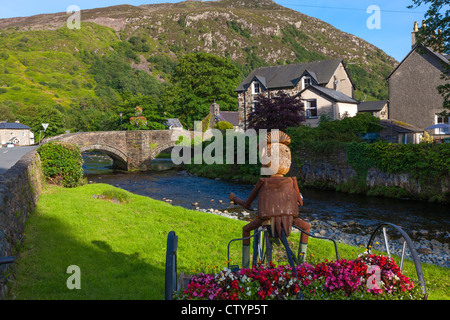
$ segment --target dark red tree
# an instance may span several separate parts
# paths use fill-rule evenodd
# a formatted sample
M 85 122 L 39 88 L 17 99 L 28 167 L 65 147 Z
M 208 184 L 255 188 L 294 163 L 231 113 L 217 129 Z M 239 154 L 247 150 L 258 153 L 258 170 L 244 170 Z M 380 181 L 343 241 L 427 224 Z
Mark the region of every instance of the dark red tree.
M 289 95 L 282 91 L 280 91 L 274 95 L 267 97 L 263 94 L 259 95 L 253 111 L 248 116 L 248 128 L 257 130 L 262 129 L 276 129 L 284 131 L 289 127 L 295 127 L 301 125 L 301 123 L 305 121 L 305 111 L 303 102 L 295 97 Z

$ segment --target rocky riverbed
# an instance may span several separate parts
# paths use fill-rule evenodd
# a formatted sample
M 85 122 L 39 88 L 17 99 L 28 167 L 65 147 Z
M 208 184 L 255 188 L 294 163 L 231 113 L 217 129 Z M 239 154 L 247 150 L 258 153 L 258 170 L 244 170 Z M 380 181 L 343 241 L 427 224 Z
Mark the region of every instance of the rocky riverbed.
M 374 230 L 373 228 L 363 228 L 359 223 L 352 220 L 340 223 L 331 220 L 327 221 L 321 221 L 317 219 L 306 219 L 311 225 L 311 229 L 310 233 L 315 236 L 331 238 L 338 242 L 357 247 L 364 251 Z M 421 263 L 427 263 L 449 268 L 450 266 L 450 251 L 449 244 L 445 242 L 440 242 L 435 238 L 450 238 L 450 232 L 435 234 L 434 235 L 425 230 L 419 230 L 408 234 L 411 238 L 413 242 L 420 259 Z M 193 207 L 198 211 L 219 215 L 232 219 L 248 220 L 256 218 L 254 212 L 251 212 L 237 208 L 236 206 L 230 205 L 228 209 L 222 210 L 211 208 L 206 209 L 200 208 L 193 202 Z M 390 254 L 401 256 L 404 242 L 400 235 L 395 230 L 387 228 L 387 234 Z M 383 235 L 379 229 L 373 242 L 373 249 L 387 252 Z M 406 259 L 412 260 L 410 249 L 406 248 L 404 255 Z M 299 231 L 293 228 L 294 233 Z

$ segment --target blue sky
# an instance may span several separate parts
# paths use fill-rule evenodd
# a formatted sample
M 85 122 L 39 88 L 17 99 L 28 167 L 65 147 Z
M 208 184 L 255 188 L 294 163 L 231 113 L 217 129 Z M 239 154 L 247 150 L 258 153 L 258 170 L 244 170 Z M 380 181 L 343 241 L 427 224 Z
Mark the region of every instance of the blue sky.
M 402 60 L 411 48 L 411 32 L 415 21 L 421 21 L 428 7 L 422 6 L 416 9 L 407 9 L 408 5 L 412 4 L 412 0 L 306 0 L 274 0 L 281 5 L 322 20 L 343 31 L 357 36 L 378 47 L 398 61 Z M 14 0 L 0 0 L 0 18 L 27 16 L 44 13 L 64 12 L 71 5 L 76 5 L 82 9 L 88 9 L 123 4 L 139 5 L 144 4 L 175 2 L 180 0 Z M 367 20 L 372 16 L 373 12 L 367 14 L 367 8 L 372 5 L 377 5 L 380 9 L 379 29 L 368 29 Z

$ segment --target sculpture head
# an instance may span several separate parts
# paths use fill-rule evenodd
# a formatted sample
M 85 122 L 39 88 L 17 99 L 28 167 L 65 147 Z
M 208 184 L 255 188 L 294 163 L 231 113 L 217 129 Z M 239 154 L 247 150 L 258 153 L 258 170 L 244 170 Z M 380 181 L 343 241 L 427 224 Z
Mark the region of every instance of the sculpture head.
M 288 147 L 291 141 L 290 137 L 285 133 L 281 131 L 270 131 L 265 138 L 268 146 L 261 149 L 261 156 L 263 167 L 270 168 L 269 175 L 284 175 L 288 173 L 290 169 L 291 163 L 291 155 L 290 148 Z M 272 165 L 277 163 L 279 165 Z

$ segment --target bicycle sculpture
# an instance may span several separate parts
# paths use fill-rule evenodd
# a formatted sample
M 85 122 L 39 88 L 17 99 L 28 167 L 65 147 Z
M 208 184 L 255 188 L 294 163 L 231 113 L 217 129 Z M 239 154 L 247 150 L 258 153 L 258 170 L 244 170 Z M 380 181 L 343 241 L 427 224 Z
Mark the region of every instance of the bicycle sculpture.
M 250 195 L 248 199 L 244 200 L 238 197 L 234 193 L 230 193 L 229 199 L 235 203 L 243 206 L 244 208 L 249 209 L 253 201 L 258 197 L 258 217 L 254 220 L 243 227 L 243 241 L 242 264 L 243 268 L 248 268 L 250 264 L 250 232 L 262 226 L 271 226 L 271 238 L 282 238 L 284 245 L 284 238 L 289 236 L 293 224 L 302 229 L 300 243 L 298 259 L 300 263 L 305 261 L 308 241 L 308 233 L 311 227 L 309 223 L 298 218 L 299 214 L 299 206 L 303 205 L 302 197 L 298 187 L 296 177 L 283 177 L 289 172 L 291 164 L 291 153 L 288 147 L 291 141 L 289 136 L 283 132 L 278 131 L 268 133 L 267 138 L 267 144 L 266 150 L 261 150 L 261 156 L 273 157 L 273 149 L 278 150 L 278 170 L 268 178 L 260 178 Z M 271 163 L 267 163 L 265 166 L 270 167 Z M 275 142 L 277 144 L 274 149 Z
M 291 167 L 291 154 L 288 146 L 291 141 L 288 135 L 279 131 L 269 133 L 266 137 L 268 146 L 261 150 L 261 156 L 271 158 L 272 150 L 279 151 L 278 168 L 267 178 L 260 178 L 248 198 L 244 200 L 238 197 L 232 192 L 228 195 L 231 201 L 248 209 L 253 201 L 257 198 L 258 212 L 257 218 L 243 227 L 242 238 L 232 239 L 228 244 L 228 267 L 233 272 L 239 270 L 239 265 L 230 265 L 230 244 L 235 241 L 242 241 L 242 268 L 250 268 L 250 242 L 253 237 L 253 249 L 252 266 L 261 263 L 268 263 L 272 261 L 272 244 L 279 244 L 280 239 L 286 252 L 289 263 L 295 273 L 295 266 L 305 262 L 308 241 L 309 237 L 333 241 L 337 261 L 340 257 L 335 239 L 310 234 L 310 224 L 299 218 L 299 205 L 303 206 L 303 200 L 295 177 L 285 177 Z M 390 256 L 387 228 L 393 229 L 404 239 L 401 257 L 400 269 L 402 270 L 406 247 L 408 247 L 413 259 L 417 275 L 425 298 L 427 297 L 424 278 L 419 258 L 413 243 L 407 234 L 398 226 L 388 223 L 384 223 L 375 229 L 367 245 L 367 251 L 370 253 L 376 234 L 382 231 L 388 257 Z M 170 301 L 173 297 L 173 293 L 181 289 L 184 285 L 177 282 L 177 253 L 178 237 L 172 230 L 167 237 L 165 287 L 165 299 Z M 287 239 L 291 232 L 291 228 L 301 231 L 299 248 L 296 256 L 289 247 Z M 267 163 L 265 167 L 270 167 L 271 163 Z M 264 164 L 268 161 L 260 161 Z M 189 276 L 185 280 L 189 281 Z

